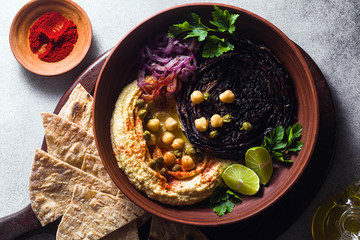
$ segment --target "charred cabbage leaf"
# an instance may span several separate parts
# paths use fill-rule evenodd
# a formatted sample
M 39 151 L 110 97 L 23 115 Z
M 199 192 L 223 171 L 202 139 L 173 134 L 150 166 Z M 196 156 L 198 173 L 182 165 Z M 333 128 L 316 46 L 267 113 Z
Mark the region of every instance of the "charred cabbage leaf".
M 204 61 L 199 65 L 197 80 L 186 83 L 177 95 L 177 109 L 183 130 L 189 141 L 198 148 L 203 150 L 217 157 L 236 160 L 240 160 L 248 148 L 261 144 L 266 134 L 272 129 L 278 126 L 289 126 L 297 120 L 297 109 L 295 97 L 291 81 L 285 69 L 269 49 L 262 45 L 255 44 L 248 40 L 239 40 L 234 43 L 236 52 L 225 54 L 219 57 Z M 224 116 L 230 114 L 233 118 L 230 122 L 224 122 L 223 126 L 218 128 L 211 128 L 210 119 L 215 113 Z M 200 104 L 191 103 L 190 96 L 195 89 L 208 94 L 208 99 Z M 209 123 L 209 130 L 200 133 L 195 127 L 195 120 L 204 116 Z M 232 104 L 220 102 L 219 95 L 227 90 L 231 90 L 235 95 L 235 100 Z M 245 131 L 242 127 L 243 122 L 249 122 L 252 126 L 251 131 Z M 210 138 L 209 133 L 215 130 L 219 133 L 217 138 Z

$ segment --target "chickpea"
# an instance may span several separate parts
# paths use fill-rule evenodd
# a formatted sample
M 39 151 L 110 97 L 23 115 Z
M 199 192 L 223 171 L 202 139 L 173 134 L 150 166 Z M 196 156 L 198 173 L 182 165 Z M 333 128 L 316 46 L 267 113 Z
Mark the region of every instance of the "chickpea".
M 146 125 L 149 130 L 154 132 L 158 131 L 160 126 L 160 122 L 159 119 L 150 119 Z
M 169 167 L 173 167 L 176 163 L 176 157 L 173 153 L 169 152 L 166 152 L 164 155 L 164 164 L 168 166 Z
M 161 138 L 162 142 L 167 145 L 170 145 L 173 141 L 175 139 L 175 135 L 169 132 L 164 132 Z
M 223 125 L 223 118 L 218 114 L 214 114 L 211 118 L 210 120 L 211 124 L 211 126 L 215 128 L 220 127 L 224 126 Z
M 164 125 L 165 123 L 165 129 L 169 131 L 173 131 L 174 130 L 178 127 L 178 123 L 174 118 L 170 117 L 166 119 Z
M 157 139 L 156 135 L 152 134 L 151 133 L 150 138 L 151 139 L 147 140 L 147 144 L 150 146 L 152 146 L 156 145 L 157 141 Z
M 190 170 L 194 168 L 195 167 L 195 163 L 192 157 L 187 155 L 184 155 L 181 160 L 181 163 L 184 169 L 186 170 Z
M 201 118 L 195 120 L 195 125 L 196 129 L 200 131 L 201 132 L 203 132 L 207 130 L 208 129 L 208 125 L 207 121 L 205 117 L 201 117 Z
M 200 91 L 196 90 L 191 94 L 190 98 L 191 96 L 191 101 L 195 104 L 199 104 L 203 102 L 204 100 L 204 96 Z
M 220 94 L 219 97 L 222 102 L 227 103 L 231 103 L 235 101 L 235 96 L 231 90 L 226 90 L 226 91 Z
M 183 149 L 184 145 L 184 140 L 180 138 L 176 138 L 176 140 L 175 138 L 171 145 L 172 148 L 175 149 L 179 150 Z

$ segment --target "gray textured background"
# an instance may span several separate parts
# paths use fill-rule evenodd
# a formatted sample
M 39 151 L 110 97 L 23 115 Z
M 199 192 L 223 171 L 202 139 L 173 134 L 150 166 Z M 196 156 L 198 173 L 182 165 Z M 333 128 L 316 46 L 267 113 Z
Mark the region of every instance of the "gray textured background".
M 8 35 L 11 22 L 16 13 L 27 1 L 23 0 L 10 1 L 0 0 L 1 6 L 0 23 L 0 88 L 2 92 L 0 98 L 0 217 L 19 211 L 29 203 L 27 186 L 29 173 L 34 153 L 34 149 L 41 146 L 43 134 L 40 112 L 52 112 L 63 93 L 83 70 L 102 53 L 111 48 L 130 30 L 141 21 L 155 13 L 168 7 L 194 1 L 134 0 L 130 1 L 102 0 L 80 0 L 76 1 L 87 13 L 92 22 L 93 32 L 93 42 L 89 53 L 85 59 L 78 67 L 66 74 L 54 77 L 41 77 L 26 70 L 18 64 L 11 52 L 8 40 Z M 360 80 L 360 36 L 360 2 L 356 0 L 314 0 L 310 1 L 270 0 L 240 0 L 220 2 L 234 5 L 251 11 L 270 21 L 307 52 L 319 66 L 326 78 L 335 102 L 338 121 L 338 142 L 333 166 L 324 184 L 313 202 L 293 226 L 278 239 L 311 239 L 311 219 L 318 205 L 327 198 L 342 190 L 353 181 L 360 180 L 360 158 L 359 154 L 360 138 L 360 106 L 359 102 Z

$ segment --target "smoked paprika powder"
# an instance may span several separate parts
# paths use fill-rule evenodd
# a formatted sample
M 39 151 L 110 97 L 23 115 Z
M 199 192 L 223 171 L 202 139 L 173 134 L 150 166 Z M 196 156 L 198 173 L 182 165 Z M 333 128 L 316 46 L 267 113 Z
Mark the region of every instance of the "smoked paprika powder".
M 30 48 L 33 53 L 37 55 L 40 60 L 47 62 L 57 62 L 64 59 L 70 54 L 74 47 L 76 43 L 78 38 L 78 34 L 76 25 L 72 21 L 65 18 L 61 13 L 57 12 L 48 12 L 41 16 L 33 25 L 30 29 L 29 40 Z

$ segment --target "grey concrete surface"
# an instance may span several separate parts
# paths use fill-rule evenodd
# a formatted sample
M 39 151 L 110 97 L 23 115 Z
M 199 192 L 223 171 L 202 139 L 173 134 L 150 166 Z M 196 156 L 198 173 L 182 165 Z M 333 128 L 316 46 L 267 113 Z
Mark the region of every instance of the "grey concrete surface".
M 0 0 L 1 11 L 0 22 L 0 126 L 0 218 L 18 211 L 29 203 L 28 190 L 28 179 L 35 148 L 40 147 L 43 139 L 43 129 L 39 112 L 52 112 L 61 96 L 80 73 L 94 60 L 105 51 L 113 47 L 126 33 L 140 22 L 157 12 L 172 6 L 195 1 L 134 0 L 130 1 L 104 0 L 79 0 L 75 1 L 87 12 L 93 27 L 93 42 L 89 53 L 83 62 L 73 70 L 63 75 L 52 77 L 42 77 L 28 71 L 21 66 L 12 55 L 8 40 L 8 36 L 11 22 L 16 13 L 27 1 L 23 0 L 10 1 Z M 325 76 L 335 102 L 338 120 L 338 142 L 333 166 L 322 187 L 312 203 L 302 215 L 279 239 L 283 240 L 290 239 L 296 240 L 311 239 L 311 220 L 314 212 L 321 202 L 343 189 L 352 182 L 360 179 L 360 103 L 359 99 L 360 85 L 360 28 L 360 2 L 356 0 L 256 0 L 220 0 L 216 2 L 231 4 L 252 11 L 273 23 L 291 39 L 303 48 L 316 62 Z

